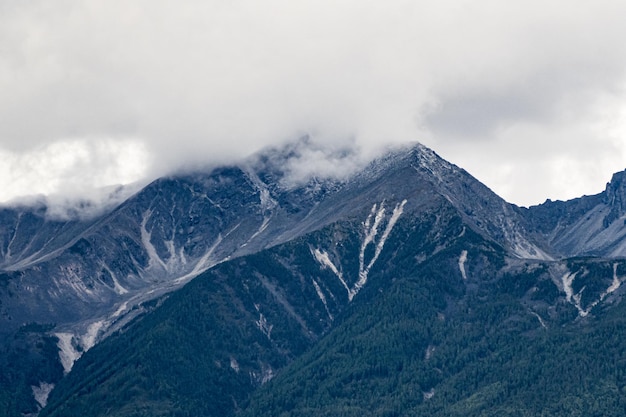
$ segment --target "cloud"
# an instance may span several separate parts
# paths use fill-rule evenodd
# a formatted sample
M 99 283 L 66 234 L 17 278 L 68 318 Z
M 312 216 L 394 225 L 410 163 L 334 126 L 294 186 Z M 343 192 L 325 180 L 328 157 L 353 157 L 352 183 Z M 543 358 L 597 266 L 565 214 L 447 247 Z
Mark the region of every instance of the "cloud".
M 52 220 L 90 220 L 115 208 L 141 189 L 144 184 L 139 182 L 130 184 L 97 188 L 92 186 L 81 193 L 63 193 L 32 195 L 24 197 L 18 197 L 5 205 L 14 208 L 26 207 L 37 208 L 36 212 Z
M 314 141 L 308 136 L 304 136 L 298 140 L 289 143 L 279 148 L 269 147 L 254 155 L 245 162 L 259 172 L 269 172 L 281 186 L 288 189 L 303 185 L 312 179 L 323 181 L 327 179 L 346 179 L 355 172 L 364 168 L 375 156 L 384 150 L 375 148 L 367 150 L 361 149 L 355 143 L 345 142 L 340 142 L 333 144 L 321 144 Z
M 131 139 L 121 140 L 98 139 L 92 138 L 88 140 L 77 140 L 57 142 L 39 147 L 34 150 L 24 153 L 4 151 L 0 151 L 0 159 L 3 163 L 0 167 L 0 190 L 7 201 L 27 195 L 58 195 L 57 199 L 86 200 L 101 200 L 100 191 L 108 186 L 138 182 L 144 179 L 149 165 L 149 157 L 143 143 Z
M 621 116 L 626 58 L 624 15 L 626 3 L 604 0 L 574 5 L 566 1 L 460 2 L 321 0 L 313 1 L 191 0 L 173 3 L 162 0 L 32 1 L 0 3 L 0 170 L 13 179 L 0 185 L 0 201 L 19 194 L 59 192 L 159 176 L 172 170 L 244 157 L 269 145 L 277 145 L 305 135 L 330 148 L 352 144 L 369 156 L 384 143 L 419 140 L 468 170 L 509 199 L 526 204 L 557 195 L 563 189 L 553 183 L 563 170 L 577 170 L 583 179 L 610 178 L 610 171 L 591 175 L 601 163 L 607 169 L 623 169 L 626 161 L 615 153 L 615 141 L 626 129 Z M 571 183 L 566 194 L 578 193 L 587 188 Z M 31 169 L 33 154 L 44 169 Z

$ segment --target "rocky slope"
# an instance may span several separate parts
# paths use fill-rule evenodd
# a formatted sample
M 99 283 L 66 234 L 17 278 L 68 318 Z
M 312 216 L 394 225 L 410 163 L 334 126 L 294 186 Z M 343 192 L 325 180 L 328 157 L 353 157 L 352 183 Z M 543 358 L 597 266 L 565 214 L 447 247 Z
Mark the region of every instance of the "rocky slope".
M 548 201 L 541 205 L 522 210 L 524 215 L 530 222 L 535 240 L 544 242 L 555 256 L 564 257 L 579 256 L 626 257 L 626 222 L 626 206 L 625 202 L 626 184 L 626 171 L 615 173 L 603 192 L 597 195 L 583 197 L 569 201 Z

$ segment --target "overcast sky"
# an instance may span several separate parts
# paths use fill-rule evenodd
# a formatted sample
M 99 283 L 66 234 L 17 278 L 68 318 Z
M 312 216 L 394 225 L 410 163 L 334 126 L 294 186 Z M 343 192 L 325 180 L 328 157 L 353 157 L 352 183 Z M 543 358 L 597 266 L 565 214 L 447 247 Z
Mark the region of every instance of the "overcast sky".
M 626 1 L 378 0 L 196 0 L 174 2 L 161 0 L 27 0 L 0 0 L 0 202 L 30 194 L 88 195 L 91 188 L 150 179 L 179 167 L 234 160 L 271 144 L 281 144 L 307 134 L 322 145 L 352 144 L 371 156 L 384 144 L 419 140 L 450 161 L 461 166 L 510 202 L 525 205 L 601 192 L 613 172 L 626 169 Z

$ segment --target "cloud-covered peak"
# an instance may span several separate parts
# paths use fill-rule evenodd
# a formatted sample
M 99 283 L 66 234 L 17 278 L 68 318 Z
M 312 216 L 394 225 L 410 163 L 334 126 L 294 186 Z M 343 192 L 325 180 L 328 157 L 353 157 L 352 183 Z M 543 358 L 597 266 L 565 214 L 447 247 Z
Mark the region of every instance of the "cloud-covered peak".
M 521 204 L 580 195 L 626 165 L 624 86 L 626 71 L 626 29 L 622 21 L 626 4 L 605 0 L 576 5 L 562 0 L 511 2 L 483 0 L 469 4 L 456 1 L 421 2 L 398 0 L 367 2 L 351 0 L 290 2 L 283 0 L 225 2 L 192 0 L 176 3 L 160 0 L 73 2 L 36 0 L 27 2 L 3 2 L 0 11 L 0 200 L 33 193 L 70 192 L 90 183 L 92 187 L 163 175 L 173 170 L 238 160 L 266 147 L 283 144 L 305 134 L 330 147 L 347 140 L 366 152 L 383 144 L 420 140 L 453 162 L 463 166 L 508 199 Z M 317 150 L 310 155 L 317 170 L 325 164 Z M 68 160 L 57 167 L 57 147 Z

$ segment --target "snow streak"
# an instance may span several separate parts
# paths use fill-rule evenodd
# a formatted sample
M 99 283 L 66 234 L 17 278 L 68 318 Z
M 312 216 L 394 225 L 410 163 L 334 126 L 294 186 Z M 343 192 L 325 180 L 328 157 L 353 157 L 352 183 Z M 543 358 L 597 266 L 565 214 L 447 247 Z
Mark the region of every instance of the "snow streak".
M 39 386 L 31 386 L 33 393 L 34 398 L 41 408 L 45 407 L 47 404 L 47 400 L 49 396 L 50 392 L 51 392 L 55 385 L 51 383 L 40 382 Z
M 576 294 L 573 293 L 572 284 L 577 274 L 578 273 L 566 273 L 562 278 L 563 288 L 566 295 L 566 300 L 574 305 L 577 309 L 581 317 L 586 317 L 594 307 L 604 300 L 607 296 L 619 289 L 621 285 L 621 281 L 617 274 L 617 262 L 613 266 L 613 279 L 611 284 L 605 291 L 601 293 L 599 298 L 590 304 L 587 309 L 583 309 L 581 303 L 582 292 L 584 291 L 585 287 L 584 287 Z
M 402 203 L 397 204 L 379 241 L 375 242 L 380 222 L 385 218 L 385 210 L 383 202 L 377 212 L 377 205 L 374 204 L 371 211 L 363 225 L 364 229 L 364 239 L 361 246 L 359 256 L 359 278 L 355 285 L 349 292 L 349 300 L 351 300 L 365 284 L 368 278 L 368 274 L 378 258 L 391 231 L 402 213 L 407 200 L 403 200 Z M 375 253 L 369 262 L 365 267 L 365 253 L 367 246 L 371 243 L 375 243 Z M 374 223 L 371 225 L 371 219 L 374 215 Z
M 566 295 L 566 300 L 572 304 L 576 307 L 581 317 L 584 317 L 588 315 L 590 309 L 586 310 L 582 308 L 581 304 L 581 300 L 582 294 L 584 287 L 576 294 L 574 294 L 572 285 L 577 273 L 571 273 L 569 272 L 563 275 L 562 280 L 563 288 Z
M 212 246 L 208 249 L 206 253 L 198 260 L 192 271 L 174 280 L 175 283 L 181 283 L 196 277 L 216 264 L 217 262 L 212 260 L 211 258 L 215 250 L 222 241 L 223 239 L 220 233 Z
M 255 322 L 262 333 L 266 335 L 268 339 L 272 340 L 271 339 L 271 332 L 273 328 L 273 325 L 269 324 L 267 320 L 261 312 L 259 318 L 260 319 Z
M 170 274 L 186 270 L 187 260 L 183 246 L 177 253 L 176 246 L 174 242 L 174 231 L 172 231 L 172 238 L 168 240 L 163 240 L 163 243 L 167 249 L 168 254 L 167 261 L 160 257 L 156 249 L 152 243 L 152 231 L 147 231 L 146 225 L 152 214 L 152 210 L 148 209 L 143 213 L 142 220 L 140 227 L 141 238 L 142 244 L 148 255 L 149 260 L 147 269 L 151 269 L 155 267 L 160 267 L 160 269 Z
M 322 302 L 331 321 L 334 320 L 334 319 L 328 307 L 327 303 L 326 298 L 321 290 L 321 289 L 318 283 L 313 279 L 312 278 L 312 282 L 314 286 L 318 296 Z
M 83 353 L 92 348 L 96 342 L 103 329 L 104 329 L 109 325 L 103 319 L 90 324 L 87 329 L 86 333 L 81 336 L 66 332 L 62 332 L 54 333 L 58 340 L 57 345 L 59 349 L 59 358 L 64 369 L 65 374 L 69 373 L 72 368 L 75 361 L 79 359 Z
M 403 200 L 402 202 L 396 205 L 383 231 L 378 240 L 379 231 L 386 216 L 385 211 L 384 203 L 379 204 L 374 204 L 369 214 L 363 223 L 363 240 L 360 247 L 359 254 L 359 269 L 358 278 L 355 284 L 351 288 L 347 283 L 339 269 L 331 260 L 327 252 L 319 249 L 312 249 L 312 253 L 323 269 L 328 268 L 336 275 L 344 287 L 347 291 L 350 302 L 354 297 L 367 282 L 369 273 L 375 263 L 380 255 L 387 239 L 392 230 L 402 213 L 407 200 Z M 374 245 L 374 253 L 367 263 L 364 255 L 366 250 L 370 244 Z
M 163 261 L 159 256 L 154 246 L 151 241 L 151 232 L 148 232 L 146 228 L 147 223 L 152 214 L 151 210 L 147 210 L 143 215 L 140 232 L 141 236 L 142 243 L 148 255 L 149 259 L 149 267 L 147 268 L 153 267 L 158 264 L 165 270 L 167 270 L 166 264 Z
M 424 400 L 428 400 L 432 398 L 435 394 L 435 389 L 433 388 L 432 387 L 429 391 L 423 392 L 423 396 Z
M 350 289 L 347 284 L 343 277 L 342 272 L 338 270 L 338 269 L 330 259 L 328 253 L 322 250 L 314 249 L 312 252 L 315 258 L 321 265 L 323 269 L 328 268 L 336 275 L 349 294 L 350 293 Z
M 245 247 L 251 241 L 259 235 L 264 232 L 267 227 L 268 226 L 271 219 L 271 216 L 265 216 L 261 225 L 257 231 L 251 235 L 245 243 L 241 245 L 241 247 Z
M 430 360 L 436 349 L 436 347 L 432 345 L 429 345 L 426 350 L 425 353 L 424 359 L 427 361 Z
M 467 280 L 466 270 L 464 265 L 467 260 L 467 254 L 468 254 L 467 250 L 463 250 L 459 258 L 458 263 L 460 271 L 464 280 Z
M 126 301 L 122 303 L 112 315 L 112 316 L 110 317 L 115 318 L 119 316 L 126 310 L 128 305 L 128 301 Z
M 62 365 L 64 369 L 65 374 L 69 373 L 74 363 L 81 355 L 74 346 L 72 342 L 73 336 L 71 333 L 56 333 L 54 334 L 58 339 L 59 357 Z
M 83 349 L 83 352 L 88 350 L 94 346 L 96 342 L 98 336 L 100 332 L 103 328 L 105 324 L 103 320 L 101 320 L 93 323 L 89 326 L 86 334 L 81 337 L 81 345 Z
M 618 265 L 616 262 L 613 266 L 613 280 L 611 285 L 601 296 L 601 300 L 605 298 L 608 295 L 612 293 L 617 290 L 621 286 L 621 282 L 618 276 L 617 275 L 617 269 Z
M 240 367 L 237 361 L 234 357 L 231 356 L 230 359 L 230 367 L 237 373 L 239 373 L 240 369 Z
M 273 199 L 267 186 L 250 167 L 244 167 L 242 168 L 259 193 L 260 207 L 263 218 L 260 228 L 241 246 L 244 247 L 251 241 L 266 230 L 272 217 L 273 210 L 279 205 L 277 201 Z
M 129 292 L 128 291 L 128 290 L 121 285 L 118 280 L 114 272 L 110 269 L 106 263 L 102 263 L 102 268 L 106 270 L 110 275 L 112 279 L 114 286 L 114 291 L 119 295 L 123 295 Z
M 537 313 L 533 311 L 530 311 L 530 313 L 534 315 L 538 320 L 541 325 L 544 329 L 547 329 L 547 327 L 544 321 L 541 316 Z

